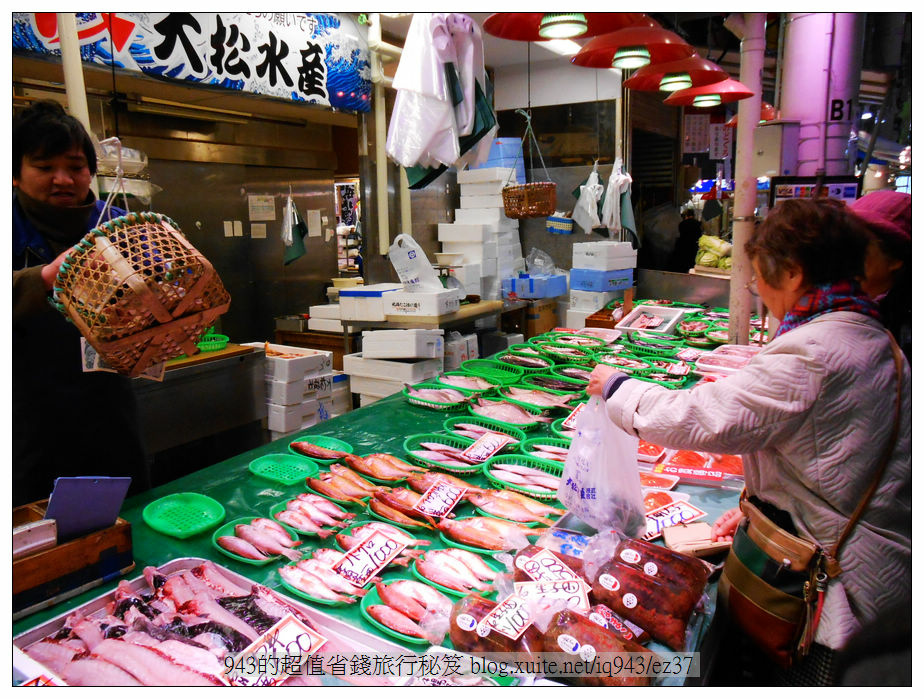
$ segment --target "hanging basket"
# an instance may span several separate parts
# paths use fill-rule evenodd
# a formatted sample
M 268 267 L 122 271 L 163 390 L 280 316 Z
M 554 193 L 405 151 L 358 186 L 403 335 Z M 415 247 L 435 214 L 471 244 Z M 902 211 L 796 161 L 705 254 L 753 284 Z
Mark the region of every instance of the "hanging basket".
M 106 362 L 120 373 L 136 377 L 151 366 L 184 354 L 197 354 L 196 343 L 217 318 L 229 308 L 230 297 L 213 267 L 186 239 L 173 220 L 160 214 L 145 212 L 125 215 L 104 223 L 90 231 L 65 258 L 55 281 L 53 303 L 80 331 Z
M 531 140 L 528 147 L 535 147 L 546 175 L 546 181 L 506 186 L 502 189 L 502 195 L 506 217 L 515 219 L 530 218 L 545 218 L 555 213 L 557 184 L 552 181 L 545 164 L 531 125 L 531 116 L 522 109 L 515 110 L 524 116 L 527 123 L 521 145 L 507 181 L 509 183 L 511 177 L 523 152 L 523 146 L 528 136 Z

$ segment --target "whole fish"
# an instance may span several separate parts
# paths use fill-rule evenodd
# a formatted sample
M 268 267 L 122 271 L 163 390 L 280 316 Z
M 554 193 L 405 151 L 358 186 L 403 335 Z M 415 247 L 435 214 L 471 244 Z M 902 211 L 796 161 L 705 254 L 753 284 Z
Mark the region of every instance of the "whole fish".
M 591 371 L 574 367 L 564 367 L 557 370 L 569 377 L 589 382 L 591 373 Z
M 438 462 L 455 461 L 452 457 L 443 452 L 438 452 L 427 450 L 411 450 L 409 453 L 416 457 Z
M 330 589 L 317 577 L 293 565 L 278 568 L 280 576 L 292 586 L 310 596 L 319 599 L 339 602 L 348 604 L 354 602 L 355 598 L 344 595 Z
M 535 513 L 522 504 L 496 495 L 497 491 L 487 491 L 482 494 L 466 494 L 467 498 L 473 505 L 490 514 L 507 519 L 519 522 L 538 522 L 549 525 L 554 523 L 540 514 Z
M 367 590 L 352 584 L 336 573 L 322 562 L 318 560 L 310 559 L 304 559 L 295 564 L 297 567 L 321 580 L 329 589 L 346 594 L 360 597 L 366 594 Z
M 536 389 L 523 389 L 515 387 L 510 387 L 507 392 L 501 391 L 501 395 L 505 395 L 511 398 L 540 407 L 566 407 L 568 402 L 578 397 L 578 393 L 554 394 Z
M 566 460 L 566 456 L 558 453 L 549 452 L 543 451 L 535 450 L 530 452 L 530 455 L 548 460 L 564 463 Z
M 389 520 L 405 526 L 412 526 L 432 529 L 433 527 L 425 521 L 407 515 L 403 512 L 387 504 L 378 498 L 378 493 L 369 501 L 369 508 L 375 513 Z
M 416 539 L 407 535 L 394 526 L 383 522 L 371 521 L 353 528 L 352 533 L 361 539 L 366 538 L 371 534 L 376 531 L 380 532 L 398 541 L 407 542 L 407 546 L 428 546 L 432 544 L 431 540 Z
M 415 580 L 399 580 L 389 583 L 388 587 L 416 601 L 427 610 L 433 610 L 446 616 L 450 614 L 453 604 L 452 600 L 441 592 L 430 586 Z
M 324 480 L 308 477 L 306 480 L 306 485 L 316 492 L 323 494 L 338 500 L 352 502 L 363 505 L 366 505 L 361 498 L 366 496 L 362 492 L 356 490 L 356 486 L 343 479 L 331 478 L 333 479 Z
M 497 498 L 519 503 L 536 514 L 562 516 L 566 514 L 566 510 L 554 507 L 529 497 L 529 496 L 509 490 L 492 490 L 491 493 Z
M 475 440 L 479 439 L 485 432 L 480 433 L 462 429 L 454 428 L 453 431 L 456 434 L 460 436 L 466 437 L 470 439 Z
M 496 385 L 480 377 L 474 376 L 465 376 L 440 374 L 438 378 L 440 382 L 459 387 L 474 390 L 484 390 L 492 388 Z
M 437 528 L 453 540 L 466 545 L 484 549 L 499 550 L 508 550 L 512 548 L 519 548 L 526 536 L 537 532 L 513 523 L 491 517 L 471 517 L 458 520 L 443 518 L 437 523 Z
M 415 564 L 418 572 L 424 577 L 431 581 L 448 588 L 467 593 L 473 590 L 486 591 L 491 587 L 480 581 L 474 573 L 459 561 L 440 551 L 431 551 L 418 558 Z
M 335 503 L 321 496 L 311 493 L 301 493 L 296 496 L 298 500 L 303 500 L 309 502 L 323 512 L 328 515 L 336 519 L 344 520 L 353 518 L 356 515 L 345 510 Z
M 300 454 L 311 458 L 324 460 L 339 459 L 343 458 L 348 452 L 333 450 L 324 448 L 306 441 L 296 441 L 289 444 L 292 449 Z
M 562 447 L 554 445 L 546 444 L 534 444 L 532 448 L 548 452 L 561 454 L 566 455 L 570 452 L 569 448 Z
M 467 567 L 481 580 L 490 582 L 494 580 L 498 574 L 498 572 L 489 567 L 480 556 L 472 552 L 456 548 L 448 548 L 443 551 L 448 555 L 460 561 Z
M 408 636 L 423 638 L 427 638 L 427 635 L 421 627 L 411 619 L 395 609 L 386 605 L 371 605 L 366 608 L 366 612 L 375 620 L 393 630 Z
M 251 522 L 252 525 L 267 532 L 276 538 L 282 545 L 292 547 L 300 545 L 302 542 L 297 540 L 293 540 L 289 534 L 279 523 L 267 518 L 254 518 Z
M 492 476 L 498 479 L 512 484 L 524 486 L 530 488 L 535 488 L 543 492 L 547 490 L 557 490 L 560 483 L 560 478 L 548 475 L 527 474 L 523 474 L 513 471 L 506 470 L 504 465 L 498 464 L 490 470 Z
M 426 614 L 426 608 L 413 598 L 406 595 L 398 589 L 382 582 L 377 582 L 375 587 L 381 600 L 390 607 L 400 612 L 414 621 L 419 622 Z
M 299 560 L 302 556 L 301 552 L 280 544 L 271 536 L 262 530 L 251 525 L 241 524 L 237 524 L 234 530 L 237 536 L 250 542 L 261 551 L 267 554 L 283 555 L 293 561 Z
M 406 488 L 391 488 L 393 489 L 379 491 L 372 497 L 379 500 L 387 505 L 396 509 L 410 517 L 420 517 L 421 513 L 414 509 L 415 505 L 420 501 L 421 495 L 413 491 Z
M 364 478 L 351 468 L 338 464 L 332 464 L 330 468 L 329 475 L 321 474 L 320 477 L 327 479 L 335 477 L 339 477 L 348 480 L 367 495 L 371 495 L 379 486 L 369 481 Z M 362 463 L 362 458 L 350 456 L 354 463 Z
M 441 481 L 467 490 L 471 492 L 481 492 L 483 489 L 457 477 L 443 473 L 428 472 L 423 474 L 416 474 L 407 478 L 407 483 L 411 488 L 419 493 L 423 494 L 436 483 Z
M 546 368 L 551 366 L 553 362 L 537 357 L 528 357 L 511 354 L 506 354 L 498 358 L 500 361 L 518 366 L 529 368 Z
M 574 382 L 556 378 L 550 375 L 548 376 L 539 374 L 530 377 L 529 382 L 549 389 L 566 391 L 575 389 Z
M 504 401 L 486 401 L 478 398 L 478 403 L 470 408 L 477 414 L 490 418 L 513 424 L 528 424 L 538 422 L 552 422 L 551 418 L 539 416 L 529 412 L 523 408 L 514 404 Z
M 641 369 L 646 368 L 650 365 L 642 361 L 626 357 L 621 357 L 617 355 L 598 355 L 600 361 L 611 364 L 633 369 Z
M 289 510 L 299 512 L 303 514 L 316 524 L 320 526 L 326 525 L 335 527 L 342 526 L 342 522 L 326 514 L 309 502 L 296 498 L 286 502 L 286 509 Z
M 470 464 L 475 464 L 479 462 L 473 461 L 463 454 L 463 449 L 434 442 L 421 442 L 420 446 L 433 451 L 438 452 L 450 457 L 453 460 L 459 461 Z M 446 462 L 446 459 L 441 460 Z
M 405 479 L 409 474 L 417 472 L 424 472 L 426 469 L 409 464 L 387 454 L 372 454 L 364 458 L 352 456 L 345 459 L 351 468 L 363 474 L 380 480 L 391 481 L 399 481 Z
M 460 391 L 449 388 L 441 389 L 423 388 L 417 389 L 407 384 L 405 384 L 409 396 L 436 403 L 447 404 L 459 404 L 467 401 L 468 397 Z
M 253 560 L 266 560 L 268 557 L 259 550 L 251 543 L 237 536 L 223 536 L 216 539 L 217 544 L 226 550 L 236 555 Z
M 333 531 L 323 528 L 299 510 L 293 510 L 287 509 L 276 513 L 274 516 L 280 521 L 288 525 L 301 532 L 314 533 L 323 539 L 333 534 Z

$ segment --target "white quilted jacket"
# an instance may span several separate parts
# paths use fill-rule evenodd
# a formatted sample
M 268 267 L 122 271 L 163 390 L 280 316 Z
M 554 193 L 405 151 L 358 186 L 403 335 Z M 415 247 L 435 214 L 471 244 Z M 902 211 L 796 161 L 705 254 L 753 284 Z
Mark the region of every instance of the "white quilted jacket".
M 676 392 L 644 381 L 624 381 L 607 403 L 608 416 L 621 428 L 648 441 L 670 447 L 743 455 L 748 492 L 790 513 L 800 534 L 827 548 L 834 544 L 870 481 L 890 432 L 896 395 L 895 368 L 887 337 L 878 321 L 852 312 L 831 312 L 794 329 L 769 343 L 744 369 L 727 378 Z M 829 587 L 816 641 L 831 648 L 842 649 L 849 637 L 887 607 L 902 605 L 911 613 L 911 393 L 910 370 L 904 366 L 899 438 L 878 490 L 838 556 L 844 571 Z

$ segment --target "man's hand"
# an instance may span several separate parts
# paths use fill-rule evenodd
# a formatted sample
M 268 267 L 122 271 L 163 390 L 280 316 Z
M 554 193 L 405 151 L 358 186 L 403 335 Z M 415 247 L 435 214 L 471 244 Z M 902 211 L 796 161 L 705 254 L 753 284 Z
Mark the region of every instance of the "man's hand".
M 721 515 L 715 522 L 712 529 L 712 540 L 718 542 L 731 542 L 737 528 L 744 515 L 737 506 Z
M 617 368 L 603 364 L 599 364 L 593 369 L 587 390 L 589 395 L 598 395 L 602 396 L 603 390 L 609 378 L 615 374 L 623 374 Z

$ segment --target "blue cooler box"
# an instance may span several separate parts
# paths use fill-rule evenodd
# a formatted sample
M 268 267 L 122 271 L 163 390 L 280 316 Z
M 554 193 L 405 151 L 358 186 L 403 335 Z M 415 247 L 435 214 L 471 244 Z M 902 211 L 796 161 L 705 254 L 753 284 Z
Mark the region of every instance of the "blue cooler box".
M 505 296 L 512 293 L 521 298 L 533 299 L 558 297 L 567 293 L 568 287 L 565 275 L 538 275 L 532 276 L 522 272 L 517 278 L 507 278 L 502 281 L 502 285 Z
M 522 142 L 520 138 L 503 137 L 493 139 L 487 162 L 472 169 L 500 167 L 509 168 L 516 166 L 516 183 L 511 180 L 510 185 L 526 183 L 524 159 L 522 149 Z
M 632 288 L 634 277 L 634 269 L 616 270 L 605 271 L 576 268 L 571 270 L 570 285 L 572 290 L 600 292 L 623 290 Z

